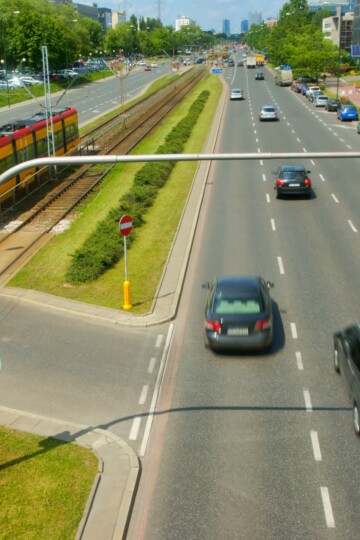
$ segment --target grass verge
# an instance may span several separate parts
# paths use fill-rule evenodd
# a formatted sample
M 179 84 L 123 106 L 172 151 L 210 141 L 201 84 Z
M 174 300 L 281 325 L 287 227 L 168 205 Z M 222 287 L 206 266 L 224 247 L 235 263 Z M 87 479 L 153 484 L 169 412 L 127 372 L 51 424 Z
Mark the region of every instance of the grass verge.
M 121 309 L 123 304 L 124 261 L 122 260 L 99 279 L 89 284 L 74 285 L 67 282 L 64 277 L 73 253 L 80 246 L 99 220 L 106 216 L 109 209 L 115 206 L 116 202 L 132 185 L 134 174 L 143 164 L 117 164 L 102 184 L 76 211 L 76 218 L 67 230 L 55 236 L 51 240 L 7 285 L 27 288 L 106 307 Z M 169 180 L 161 190 L 154 205 L 146 215 L 146 223 L 138 233 L 135 241 L 128 252 L 128 273 L 132 291 L 133 313 L 142 314 L 150 310 L 163 269 L 198 165 L 194 162 L 178 162 Z M 222 89 L 221 83 L 216 77 L 208 76 L 176 109 L 153 134 L 139 145 L 133 153 L 140 154 L 153 154 L 169 132 L 187 113 L 190 106 L 204 89 L 210 90 L 210 96 L 185 148 L 184 153 L 201 153 L 208 135 Z
M 1 539 L 6 540 L 20 539 L 26 540 L 74 540 L 86 503 L 98 469 L 98 461 L 94 454 L 88 449 L 51 438 L 45 438 L 22 433 L 0 427 L 0 463 L 1 473 L 0 480 L 1 494 L 0 517 Z

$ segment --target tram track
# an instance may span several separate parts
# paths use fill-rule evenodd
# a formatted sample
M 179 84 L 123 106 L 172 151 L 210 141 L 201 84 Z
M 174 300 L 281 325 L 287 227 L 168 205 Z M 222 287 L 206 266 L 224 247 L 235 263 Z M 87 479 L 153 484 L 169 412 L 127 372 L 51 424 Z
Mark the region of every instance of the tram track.
M 7 281 L 12 274 L 33 254 L 36 249 L 46 243 L 45 238 L 51 237 L 51 230 L 71 213 L 78 204 L 88 196 L 101 182 L 115 165 L 98 165 L 83 166 L 64 180 L 63 179 L 29 210 L 18 216 L 17 222 L 11 230 L 3 229 L 0 235 L 0 251 L 2 255 L 0 265 L 0 285 Z M 201 80 L 208 73 L 204 67 L 188 72 L 175 82 L 159 92 L 130 107 L 121 113 L 103 123 L 95 129 L 88 132 L 84 137 L 80 146 L 80 154 L 89 148 L 89 139 L 95 142 L 98 154 L 117 154 L 124 155 L 128 153 L 158 125 Z M 14 240 L 21 233 L 21 246 Z

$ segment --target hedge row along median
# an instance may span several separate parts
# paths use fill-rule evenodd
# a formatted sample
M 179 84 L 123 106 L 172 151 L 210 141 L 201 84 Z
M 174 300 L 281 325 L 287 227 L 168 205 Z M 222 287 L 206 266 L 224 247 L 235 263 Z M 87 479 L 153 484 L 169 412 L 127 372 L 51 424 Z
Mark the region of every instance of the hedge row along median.
M 66 279 L 74 283 L 83 283 L 93 281 L 100 277 L 105 271 L 117 263 L 123 255 L 123 242 L 118 229 L 118 223 L 121 216 L 125 214 L 131 215 L 133 219 L 134 229 L 127 239 L 127 247 L 130 247 L 136 236 L 136 231 L 144 222 L 144 216 L 148 208 L 152 206 L 159 190 L 166 182 L 169 177 L 176 162 L 150 162 L 146 164 L 135 174 L 133 186 L 119 201 L 119 206 L 111 210 L 106 218 L 99 223 L 95 231 L 73 255 L 71 264 L 66 275 Z M 164 143 L 157 149 L 156 154 L 181 154 L 184 147 L 210 94 L 208 90 L 204 90 L 191 106 L 188 113 L 171 131 L 166 137 Z

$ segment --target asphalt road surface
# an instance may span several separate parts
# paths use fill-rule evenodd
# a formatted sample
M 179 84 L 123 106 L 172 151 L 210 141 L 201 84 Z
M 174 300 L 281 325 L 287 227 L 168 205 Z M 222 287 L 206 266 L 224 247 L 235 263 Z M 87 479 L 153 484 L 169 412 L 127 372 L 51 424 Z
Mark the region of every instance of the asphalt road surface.
M 310 170 L 314 188 L 312 199 L 276 200 L 272 172 L 281 163 L 276 161 L 240 162 L 219 162 L 212 167 L 195 239 L 149 447 L 142 463 L 143 471 L 128 536 L 132 540 L 234 539 L 249 540 L 313 540 L 358 538 L 360 527 L 358 504 L 360 491 L 359 442 L 352 430 L 352 413 L 341 376 L 334 372 L 332 361 L 332 332 L 359 319 L 360 229 L 358 159 L 303 159 L 302 163 Z M 272 152 L 345 151 L 358 148 L 355 124 L 341 124 L 334 114 L 317 109 L 304 98 L 274 84 L 274 78 L 266 71 L 266 81 L 255 81 L 255 70 L 226 68 L 224 75 L 230 85 L 245 89 L 246 100 L 227 103 L 217 152 Z M 215 354 L 203 347 L 203 306 L 205 293 L 200 284 L 222 274 L 258 274 L 274 282 L 275 339 L 272 351 L 265 355 Z M 257 114 L 262 105 L 276 105 L 280 122 L 260 123 Z
M 123 74 L 122 85 L 120 85 L 120 79 L 114 76 L 88 84 L 77 86 L 71 86 L 68 91 L 59 93 L 52 97 L 52 105 L 65 106 L 63 107 L 74 106 L 78 111 L 80 125 L 88 123 L 111 110 L 120 106 L 121 102 L 127 102 L 145 91 L 146 87 L 151 84 L 158 78 L 171 73 L 171 66 L 169 62 L 165 62 L 163 67 L 160 63 L 158 68 L 145 73 L 143 67 L 139 66 L 127 75 Z M 34 99 L 12 107 L 10 109 L 3 107 L 1 111 L 1 125 L 16 120 L 21 116 L 25 117 L 37 113 L 45 101 L 43 99 Z

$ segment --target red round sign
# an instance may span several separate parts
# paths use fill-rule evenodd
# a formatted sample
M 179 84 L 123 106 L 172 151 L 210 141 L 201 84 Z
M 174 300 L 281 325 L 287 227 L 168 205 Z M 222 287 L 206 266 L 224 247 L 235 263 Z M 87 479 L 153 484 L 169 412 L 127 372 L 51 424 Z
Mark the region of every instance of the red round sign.
M 119 230 L 121 235 L 125 236 L 129 235 L 132 230 L 133 226 L 132 218 L 128 215 L 125 215 L 120 218 L 119 223 Z

